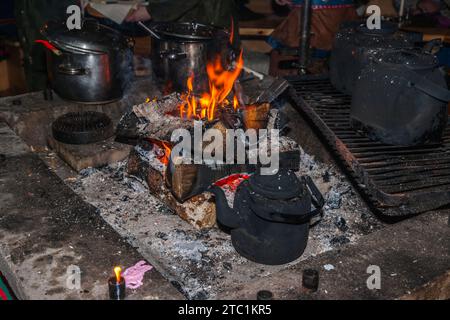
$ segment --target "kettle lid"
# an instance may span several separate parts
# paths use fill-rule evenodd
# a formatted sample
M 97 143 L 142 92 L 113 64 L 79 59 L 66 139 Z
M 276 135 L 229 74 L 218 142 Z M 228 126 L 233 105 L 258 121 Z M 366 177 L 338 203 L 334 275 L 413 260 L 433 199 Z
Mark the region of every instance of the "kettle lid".
M 382 21 L 379 29 L 370 29 L 368 28 L 366 23 L 359 24 L 356 28 L 357 32 L 370 35 L 391 35 L 398 31 L 398 27 L 397 24 L 387 21 Z
M 302 183 L 298 178 L 293 171 L 285 169 L 280 169 L 277 174 L 273 175 L 263 175 L 259 173 L 252 175 L 248 181 L 248 185 L 251 190 L 258 194 L 267 198 L 279 200 L 283 200 L 290 199 L 297 197 L 302 193 L 303 187 Z
M 41 34 L 57 46 L 69 51 L 74 51 L 90 53 L 107 53 L 117 49 L 125 48 L 128 45 L 125 37 L 118 31 L 91 19 L 83 19 L 81 29 L 68 30 L 65 22 L 59 21 L 53 21 L 47 22 L 41 30 Z
M 393 49 L 377 52 L 375 61 L 379 63 L 391 64 L 396 65 L 402 65 L 414 70 L 434 68 L 434 67 L 438 66 L 438 61 L 435 55 L 429 53 L 423 52 L 417 49 Z

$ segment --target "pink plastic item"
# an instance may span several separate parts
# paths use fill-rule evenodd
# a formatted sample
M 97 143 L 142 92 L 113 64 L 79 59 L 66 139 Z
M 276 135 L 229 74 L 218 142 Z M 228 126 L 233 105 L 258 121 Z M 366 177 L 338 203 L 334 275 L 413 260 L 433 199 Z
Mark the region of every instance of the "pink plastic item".
M 123 276 L 125 279 L 127 289 L 128 288 L 133 289 L 133 290 L 138 288 L 143 285 L 143 280 L 145 273 L 153 269 L 153 267 L 146 262 L 144 261 L 139 261 L 136 265 L 129 268 L 124 271 Z

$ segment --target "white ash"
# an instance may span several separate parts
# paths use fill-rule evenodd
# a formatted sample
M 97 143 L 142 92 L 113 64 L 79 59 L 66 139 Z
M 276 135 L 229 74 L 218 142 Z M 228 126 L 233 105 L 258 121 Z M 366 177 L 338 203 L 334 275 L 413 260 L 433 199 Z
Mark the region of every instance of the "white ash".
M 161 162 L 158 158 L 158 156 L 153 150 L 149 150 L 149 151 L 142 148 L 142 147 L 138 145 L 134 147 L 139 156 L 143 160 L 147 163 L 154 169 L 159 171 L 160 172 L 164 172 L 166 168 L 166 165 Z
M 139 250 L 139 252 L 190 299 L 213 299 L 223 288 L 229 288 L 271 275 L 298 263 L 298 260 L 283 266 L 265 266 L 251 262 L 237 254 L 232 246 L 230 236 L 217 228 L 206 230 L 197 230 L 174 214 L 162 203 L 150 194 L 146 186 L 134 178 L 126 175 L 126 161 L 111 166 L 83 171 L 71 185 L 74 190 L 99 209 L 99 214 L 123 237 Z M 323 218 L 310 231 L 308 246 L 300 260 L 304 260 L 330 250 L 338 249 L 347 244 L 356 243 L 361 237 L 383 226 L 365 207 L 359 197 L 354 192 L 346 178 L 333 166 L 328 166 L 316 161 L 302 150 L 301 171 L 297 174 L 311 176 L 327 200 Z M 340 206 L 333 205 L 340 196 Z M 132 266 L 137 261 L 130 261 Z

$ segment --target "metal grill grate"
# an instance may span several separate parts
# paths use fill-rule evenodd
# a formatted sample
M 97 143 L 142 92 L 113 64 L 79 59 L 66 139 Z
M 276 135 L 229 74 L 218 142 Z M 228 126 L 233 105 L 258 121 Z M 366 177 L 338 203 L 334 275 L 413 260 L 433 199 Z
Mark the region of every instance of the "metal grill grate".
M 391 146 L 370 140 L 363 135 L 353 130 L 350 125 L 350 111 L 351 97 L 337 91 L 325 77 L 308 76 L 304 77 L 288 77 L 291 84 L 290 95 L 297 109 L 305 115 L 315 126 L 319 130 L 320 134 L 357 183 L 360 189 L 374 207 L 383 215 L 393 217 L 400 217 L 420 213 L 438 208 L 450 204 L 450 124 L 446 129 L 442 143 L 415 147 L 407 147 Z

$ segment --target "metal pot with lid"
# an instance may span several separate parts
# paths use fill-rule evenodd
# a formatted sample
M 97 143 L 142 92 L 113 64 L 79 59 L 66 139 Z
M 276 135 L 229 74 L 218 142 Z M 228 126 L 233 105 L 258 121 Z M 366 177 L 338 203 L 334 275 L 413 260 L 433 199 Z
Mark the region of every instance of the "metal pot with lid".
M 119 32 L 94 20 L 83 20 L 82 29 L 68 30 L 64 22 L 48 22 L 41 31 L 46 40 L 57 49 L 56 53 L 50 50 L 47 52 L 48 72 L 51 86 L 58 95 L 65 99 L 81 103 L 108 103 L 122 98 L 126 87 L 133 78 L 133 65 L 132 42 Z
M 390 49 L 375 55 L 372 63 L 363 69 L 354 91 L 350 115 L 353 127 L 357 130 L 361 130 L 369 138 L 393 145 L 410 146 L 428 143 L 439 143 L 448 121 L 447 104 L 450 99 L 450 92 L 447 87 L 445 76 L 438 67 L 438 62 L 435 56 L 418 49 Z
M 194 84 L 194 92 L 199 93 L 206 91 L 209 85 L 206 69 L 207 63 L 220 56 L 224 68 L 229 64 L 228 55 L 230 51 L 228 45 L 229 35 L 226 30 L 213 26 L 190 22 L 185 23 L 157 23 L 149 26 L 154 36 L 152 44 L 152 54 L 151 54 L 153 69 L 156 75 L 165 82 L 171 82 L 172 87 L 176 91 L 182 92 L 187 90 L 187 81 L 190 76 L 194 75 L 195 79 Z

